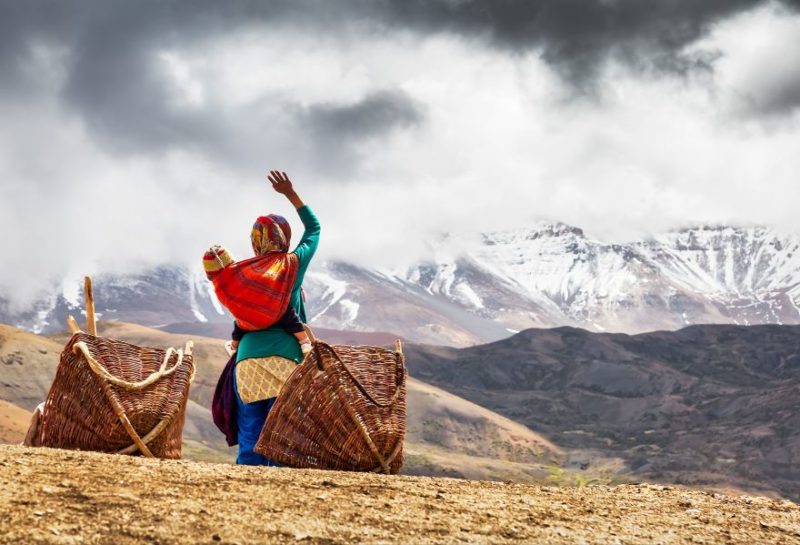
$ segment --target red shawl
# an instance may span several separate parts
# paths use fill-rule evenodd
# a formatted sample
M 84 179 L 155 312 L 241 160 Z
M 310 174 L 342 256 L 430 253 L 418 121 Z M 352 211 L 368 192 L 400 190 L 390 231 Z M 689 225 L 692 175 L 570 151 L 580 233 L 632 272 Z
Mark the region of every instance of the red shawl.
M 297 275 L 299 264 L 297 255 L 293 253 L 273 252 L 232 264 L 220 270 L 212 279 L 217 298 L 232 314 L 241 328 L 253 331 L 269 327 L 279 320 L 288 308 L 292 291 Z

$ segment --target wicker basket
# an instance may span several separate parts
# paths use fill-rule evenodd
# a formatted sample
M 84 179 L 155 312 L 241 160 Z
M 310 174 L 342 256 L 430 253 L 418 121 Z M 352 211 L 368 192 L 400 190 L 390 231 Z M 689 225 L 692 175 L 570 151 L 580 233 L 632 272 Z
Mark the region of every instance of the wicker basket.
M 406 428 L 406 372 L 403 355 L 399 348 L 395 351 L 376 347 L 333 346 L 317 341 L 313 350 L 285 383 L 272 408 L 254 450 L 272 460 L 293 467 L 357 471 L 374 471 L 397 474 L 403 463 L 403 445 Z
M 62 353 L 54 381 L 49 392 L 34 443 L 39 446 L 128 454 L 138 453 L 161 458 L 180 458 L 185 411 L 189 388 L 194 372 L 190 343 L 182 350 L 148 348 L 78 332 L 73 335 Z

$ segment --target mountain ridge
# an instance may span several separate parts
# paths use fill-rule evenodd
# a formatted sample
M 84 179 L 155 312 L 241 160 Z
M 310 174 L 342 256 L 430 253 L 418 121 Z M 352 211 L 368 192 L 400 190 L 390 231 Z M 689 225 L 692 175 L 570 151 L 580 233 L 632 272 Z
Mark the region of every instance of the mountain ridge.
M 545 221 L 528 228 L 481 234 L 476 245 L 467 244 L 468 237 L 443 237 L 434 244 L 427 259 L 396 270 L 371 268 L 341 261 L 314 262 L 306 277 L 307 306 L 312 325 L 333 330 L 389 331 L 413 341 L 456 346 L 466 346 L 496 340 L 531 327 L 577 326 L 592 331 L 636 332 L 677 329 L 695 323 L 800 324 L 800 236 L 765 227 L 704 226 L 675 231 L 628 243 L 608 243 L 588 237 L 580 228 Z M 102 318 L 160 326 L 189 322 L 225 322 L 230 320 L 215 298 L 201 271 L 164 265 L 141 274 L 96 276 L 96 303 Z M 80 310 L 80 286 L 71 280 L 26 313 L 12 313 L 0 299 L 0 320 L 29 330 L 46 332 L 62 323 L 65 315 Z

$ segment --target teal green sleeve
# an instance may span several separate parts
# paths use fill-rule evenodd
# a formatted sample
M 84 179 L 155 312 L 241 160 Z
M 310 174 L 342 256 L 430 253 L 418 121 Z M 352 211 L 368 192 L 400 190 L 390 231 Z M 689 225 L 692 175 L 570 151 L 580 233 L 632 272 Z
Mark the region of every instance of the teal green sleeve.
M 305 303 L 302 296 L 301 289 L 307 269 L 318 247 L 321 228 L 320 224 L 317 218 L 308 206 L 305 205 L 297 209 L 300 218 L 304 226 L 304 233 L 297 247 L 294 252 L 298 257 L 299 266 L 297 275 L 291 297 L 290 303 L 297 313 L 303 323 L 307 323 L 308 319 L 305 308 Z
M 294 252 L 299 257 L 299 267 L 296 285 L 301 285 L 308 266 L 318 247 L 321 228 L 320 222 L 307 204 L 297 209 L 300 218 L 304 226 L 304 233 Z

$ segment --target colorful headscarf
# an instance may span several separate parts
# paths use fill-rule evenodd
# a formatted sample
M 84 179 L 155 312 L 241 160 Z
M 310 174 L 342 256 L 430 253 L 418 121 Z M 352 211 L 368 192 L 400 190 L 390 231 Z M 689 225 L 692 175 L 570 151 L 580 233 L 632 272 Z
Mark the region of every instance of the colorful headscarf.
M 256 256 L 261 256 L 271 252 L 280 252 L 284 253 L 288 252 L 291 236 L 291 228 L 289 222 L 283 217 L 275 214 L 271 214 L 266 216 L 261 216 L 257 218 L 253 226 L 251 234 L 251 240 L 253 251 Z

